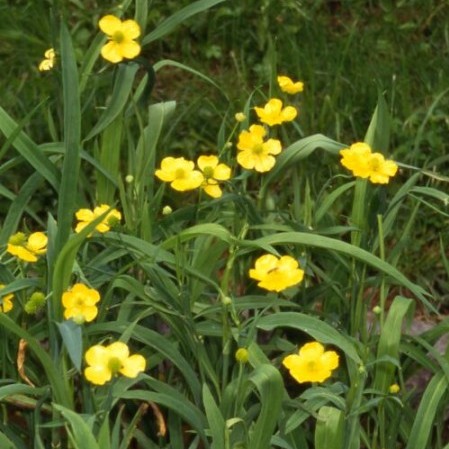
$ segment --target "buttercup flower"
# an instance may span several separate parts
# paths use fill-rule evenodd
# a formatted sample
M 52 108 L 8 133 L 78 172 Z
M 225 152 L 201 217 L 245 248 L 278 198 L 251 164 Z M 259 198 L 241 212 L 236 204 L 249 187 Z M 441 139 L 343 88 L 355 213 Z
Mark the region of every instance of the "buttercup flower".
M 270 126 L 277 125 L 287 121 L 292 121 L 297 115 L 297 111 L 295 107 L 289 106 L 282 108 L 283 104 L 281 100 L 276 98 L 273 98 L 268 101 L 263 108 L 259 107 L 254 108 L 261 122 L 266 124 Z
M 139 373 L 144 371 L 146 366 L 146 362 L 143 356 L 137 354 L 133 355 L 129 355 L 129 348 L 124 342 L 115 342 L 107 346 L 95 345 L 88 349 L 85 354 L 85 360 L 88 366 L 85 369 L 84 374 L 87 380 L 96 385 L 103 385 L 113 377 L 120 373 L 126 377 L 133 378 L 137 377 Z
M 287 288 L 295 285 L 301 282 L 304 276 L 304 271 L 300 269 L 297 261 L 290 256 L 283 256 L 279 258 L 271 254 L 267 254 L 258 258 L 255 263 L 255 268 L 249 270 L 249 277 L 258 281 L 258 286 L 267 290 L 279 292 Z
M 12 301 L 14 297 L 12 293 L 1 296 L 1 291 L 5 286 L 4 284 L 0 284 L 0 312 L 6 313 L 13 309 L 13 305 Z
M 137 22 L 133 20 L 128 20 L 122 21 L 118 18 L 112 15 L 106 15 L 100 19 L 99 24 L 100 29 L 108 36 L 109 41 L 102 47 L 101 52 L 102 57 L 110 62 L 115 63 L 121 62 L 124 59 L 132 59 L 139 55 L 141 48 L 139 44 L 135 40 L 140 36 L 141 32 L 140 28 Z
M 94 320 L 98 313 L 98 310 L 95 304 L 100 301 L 100 295 L 97 290 L 88 288 L 85 284 L 77 283 L 69 290 L 64 292 L 62 296 L 62 303 L 65 309 L 64 314 L 64 319 L 72 319 L 78 324 L 80 324 Z
M 27 262 L 35 262 L 38 260 L 38 256 L 45 254 L 48 240 L 47 236 L 41 232 L 36 232 L 29 235 L 28 240 L 24 233 L 19 232 L 10 237 L 7 246 L 7 252 Z
M 279 140 L 273 139 L 263 140 L 266 134 L 266 131 L 264 127 L 260 125 L 252 125 L 249 130 L 242 131 L 239 135 L 239 139 L 237 145 L 238 150 L 240 150 L 237 156 L 237 162 L 246 169 L 254 169 L 259 172 L 266 172 L 272 169 L 275 164 L 275 159 L 274 155 L 280 154 L 282 148 Z
M 52 69 L 54 65 L 55 61 L 55 52 L 53 48 L 49 48 L 51 49 L 46 50 L 44 54 L 45 58 L 40 63 L 38 67 L 39 71 L 48 71 Z
M 339 355 L 334 351 L 324 351 L 324 347 L 318 342 L 311 342 L 302 346 L 299 351 L 299 355 L 296 354 L 287 356 L 282 363 L 287 368 L 294 379 L 300 383 L 307 382 L 322 382 L 331 376 L 333 370 L 337 368 L 339 364 Z
M 165 182 L 169 182 L 172 188 L 178 191 L 186 191 L 198 188 L 204 182 L 204 175 L 199 171 L 194 169 L 194 162 L 186 160 L 182 157 L 175 158 L 171 157 L 166 157 L 161 162 L 161 169 L 156 170 L 155 175 L 161 180 Z
M 286 76 L 278 76 L 277 79 L 278 84 L 281 90 L 286 93 L 291 94 L 295 94 L 303 91 L 304 89 L 304 83 L 300 81 L 294 82 L 288 77 Z
M 78 222 L 75 228 L 75 232 L 78 233 L 94 220 L 106 212 L 110 207 L 109 205 L 103 204 L 102 205 L 95 207 L 93 211 L 88 209 L 80 209 L 75 213 Z M 117 209 L 112 209 L 100 223 L 95 228 L 98 232 L 103 233 L 108 232 L 110 228 L 116 225 L 120 222 L 121 218 L 121 214 Z
M 222 191 L 219 185 L 219 181 L 223 181 L 228 180 L 231 176 L 231 169 L 226 164 L 220 163 L 218 157 L 211 155 L 207 156 L 203 155 L 198 158 L 197 164 L 203 175 L 204 179 L 203 183 L 201 184 L 201 188 L 210 196 L 214 198 L 218 198 L 222 196 Z
M 341 150 L 340 154 L 342 157 L 341 164 L 345 167 L 352 171 L 354 176 L 365 178 L 369 178 L 370 182 L 381 184 L 387 184 L 390 178 L 396 174 L 398 167 L 394 161 L 390 160 L 385 160 L 384 156 L 380 153 L 372 153 L 369 145 L 358 141 L 349 148 Z

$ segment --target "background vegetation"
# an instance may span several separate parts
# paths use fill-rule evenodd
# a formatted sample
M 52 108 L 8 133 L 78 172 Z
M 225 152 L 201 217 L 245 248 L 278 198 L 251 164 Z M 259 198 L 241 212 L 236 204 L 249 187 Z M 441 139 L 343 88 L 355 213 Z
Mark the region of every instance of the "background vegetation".
M 446 347 L 449 263 L 447 257 L 448 186 L 449 4 L 445 1 L 379 1 L 209 0 L 125 1 L 112 5 L 100 1 L 56 0 L 0 0 L 0 55 L 3 70 L 0 79 L 0 280 L 2 297 L 13 292 L 16 304 L 10 313 L 1 313 L 0 447 L 7 449 L 246 448 L 325 449 L 448 449 L 449 358 Z M 274 132 L 285 148 L 271 172 L 259 177 L 236 166 L 235 149 L 238 134 L 254 121 L 253 108 L 280 94 L 275 79 L 280 73 L 305 82 L 305 92 L 292 102 L 299 108 L 299 118 Z M 154 171 L 166 155 L 192 158 L 218 152 L 235 173 L 222 198 L 212 200 L 196 192 L 178 193 L 154 179 Z M 136 379 L 117 378 L 106 387 L 92 387 L 83 376 L 85 350 L 91 345 L 120 339 L 148 360 L 147 371 Z M 98 31 L 98 20 L 107 13 L 135 19 L 141 24 L 143 48 L 138 62 L 113 66 L 97 57 L 103 38 Z M 282 360 L 312 338 L 339 352 L 340 369 L 324 384 L 297 384 L 282 366 Z M 363 139 L 400 165 L 400 172 L 388 186 L 375 186 L 354 178 L 340 166 L 338 151 Z M 292 255 L 306 271 L 304 283 L 280 294 L 263 292 L 247 275 L 257 256 L 266 252 Z M 102 297 L 97 321 L 80 326 L 62 318 L 61 293 L 81 281 L 98 290 Z M 105 235 L 74 234 L 75 210 L 108 203 L 124 214 L 120 226 Z M 35 265 L 17 263 L 5 250 L 11 234 L 43 230 L 49 238 L 48 253 Z M 36 68 L 49 46 L 57 49 L 57 66 L 44 74 Z M 28 313 L 25 306 L 36 289 L 45 293 L 48 305 L 35 313 Z M 247 350 L 248 361 L 237 361 L 233 355 L 239 347 Z M 243 110 L 249 118 L 239 125 L 233 115 Z M 169 204 L 172 215 L 161 212 Z

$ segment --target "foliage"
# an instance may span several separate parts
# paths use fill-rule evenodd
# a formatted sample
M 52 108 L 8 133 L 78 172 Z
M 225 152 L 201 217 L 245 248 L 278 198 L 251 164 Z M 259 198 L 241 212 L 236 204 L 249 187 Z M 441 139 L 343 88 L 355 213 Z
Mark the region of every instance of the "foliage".
M 316 47 L 299 49 L 292 43 L 297 33 L 312 29 L 312 16 L 324 8 L 341 8 L 351 21 L 335 24 L 333 32 L 346 42 L 345 62 L 355 40 L 365 2 L 357 1 L 350 12 L 344 2 L 282 2 L 273 24 L 269 19 L 277 2 L 242 2 L 234 8 L 225 0 L 169 1 L 158 9 L 145 0 L 128 0 L 106 12 L 95 2 L 52 2 L 51 18 L 33 38 L 24 59 L 34 57 L 29 105 L 0 108 L 0 130 L 2 134 L 0 194 L 5 205 L 0 231 L 1 362 L 0 397 L 2 404 L 0 447 L 9 449 L 42 448 L 93 449 L 159 448 L 264 449 L 447 448 L 448 352 L 434 345 L 447 333 L 448 323 L 439 309 L 441 298 L 412 274 L 407 257 L 419 218 L 430 210 L 445 218 L 449 196 L 443 191 L 448 179 L 437 171 L 447 162 L 443 156 L 430 167 L 419 151 L 426 128 L 422 125 L 411 156 L 400 149 L 389 155 L 389 141 L 401 138 L 381 89 L 362 146 L 375 149 L 382 163 L 395 164 L 381 184 L 372 184 L 377 167 L 357 154 L 355 178 L 341 165 L 365 123 L 361 118 L 346 144 L 323 123 L 331 116 L 337 130 L 341 116 L 336 110 L 345 98 L 337 81 L 326 90 L 329 100 L 317 91 L 319 72 L 316 59 L 309 59 L 309 70 L 298 70 L 288 52 L 314 52 L 325 45 L 316 34 Z M 221 45 L 235 48 L 234 60 L 245 83 L 233 85 L 235 100 L 223 90 L 207 121 L 201 113 L 191 119 L 172 99 L 161 101 L 157 86 L 170 93 L 170 74 L 180 68 L 196 77 L 195 83 L 215 89 L 221 83 L 187 61 L 151 60 L 148 49 L 177 43 L 166 36 L 183 23 L 189 23 L 190 45 L 205 22 L 211 28 L 222 19 L 235 27 Z M 100 58 L 107 39 L 96 25 L 104 15 L 130 20 L 142 53 L 114 65 Z M 439 323 L 417 336 L 412 327 L 424 313 L 437 317 Z M 288 93 L 277 78 L 300 73 L 305 84 Z M 439 271 L 449 275 L 444 234 L 438 244 Z M 49 47 L 56 49 L 52 67 L 39 74 L 37 66 Z M 429 123 L 447 93 L 440 90 L 422 123 Z M 41 5 L 25 1 L 25 24 Z M 388 22 L 397 16 L 387 2 L 379 2 Z M 252 26 L 252 40 L 242 39 L 241 20 Z M 201 120 L 210 129 L 191 144 Z M 221 50 L 208 43 L 206 57 L 213 61 Z M 14 33 L 15 25 L 8 16 L 3 33 Z M 305 22 L 291 22 L 290 12 L 300 13 Z M 281 22 L 285 28 L 275 43 L 274 34 Z M 115 46 L 124 42 L 111 31 Z M 355 88 L 347 107 L 355 106 Z M 343 73 L 343 62 L 332 76 Z M 358 107 L 374 107 L 374 100 Z M 315 120 L 321 104 L 321 120 Z M 350 123 L 358 110 L 351 110 Z

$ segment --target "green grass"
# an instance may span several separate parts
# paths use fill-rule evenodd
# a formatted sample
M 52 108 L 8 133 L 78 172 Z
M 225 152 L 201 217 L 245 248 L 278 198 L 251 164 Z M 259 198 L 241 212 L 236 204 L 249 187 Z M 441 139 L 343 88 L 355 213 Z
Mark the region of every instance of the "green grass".
M 449 370 L 446 353 L 432 347 L 447 331 L 448 275 L 447 195 L 448 7 L 446 2 L 292 1 L 126 1 L 107 10 L 98 1 L 0 2 L 0 56 L 5 60 L 0 107 L 0 278 L 2 299 L 13 293 L 13 310 L 0 314 L 0 445 L 2 449 L 170 449 L 334 449 L 447 449 L 447 406 Z M 258 120 L 252 108 L 278 95 L 301 111 L 296 121 L 269 129 L 269 137 L 282 140 L 283 150 L 268 174 L 245 170 L 235 161 L 239 133 Z M 166 155 L 196 160 L 200 154 L 216 154 L 232 168 L 233 177 L 222 184 L 224 195 L 213 200 L 202 190 L 178 192 L 154 175 Z M 94 386 L 85 379 L 83 354 L 94 344 L 106 345 L 119 339 L 147 360 L 146 370 L 136 378 L 118 376 L 104 386 Z M 97 20 L 108 12 L 136 18 L 142 26 L 142 57 L 115 66 L 98 57 L 104 38 L 98 31 Z M 355 177 L 340 164 L 339 150 L 362 139 L 400 165 L 400 173 L 384 186 Z M 305 343 L 316 340 L 339 355 L 340 365 L 324 383 L 296 383 L 281 362 Z M 292 256 L 305 272 L 301 283 L 279 292 L 263 290 L 249 274 L 259 256 L 267 253 Z M 78 282 L 100 291 L 98 317 L 82 326 L 63 318 L 62 294 Z M 11 234 L 44 230 L 49 246 L 37 263 L 23 263 L 6 250 Z M 109 233 L 94 232 L 103 214 L 80 233 L 74 232 L 76 210 L 106 204 L 120 211 L 123 219 Z M 289 98 L 275 84 L 278 73 L 305 81 L 305 92 Z M 54 70 L 41 74 L 36 68 L 49 46 L 57 48 L 57 62 Z M 24 309 L 35 291 L 47 296 L 45 307 L 31 314 Z M 430 320 L 430 330 L 417 336 L 409 332 L 409 323 Z M 234 358 L 238 347 L 247 350 L 247 362 Z M 233 114 L 244 110 L 249 119 L 237 124 Z M 399 384 L 399 392 L 389 391 L 392 384 Z M 151 92 L 144 87 L 149 76 Z

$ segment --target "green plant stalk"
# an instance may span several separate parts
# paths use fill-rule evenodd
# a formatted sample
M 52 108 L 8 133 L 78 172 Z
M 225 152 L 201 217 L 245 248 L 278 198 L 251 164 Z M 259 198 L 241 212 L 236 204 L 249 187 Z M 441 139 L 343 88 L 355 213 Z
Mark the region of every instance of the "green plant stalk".
M 233 269 L 233 268 L 237 253 L 237 245 L 234 241 L 229 250 L 229 255 L 221 282 L 222 308 L 222 323 L 223 329 L 222 333 L 223 337 L 222 341 L 223 351 L 222 349 L 223 358 L 222 381 L 222 391 L 223 393 L 228 381 L 230 357 L 232 338 L 230 319 L 229 313 L 231 315 L 231 319 L 236 317 L 233 307 L 232 300 L 229 296 L 229 289 L 230 275 Z M 243 240 L 248 230 L 248 226 L 246 223 L 242 228 L 238 237 L 237 241 Z
M 351 323 L 352 335 L 356 335 L 358 332 L 367 333 L 362 329 L 366 327 L 363 318 L 363 312 L 365 308 L 363 291 L 366 268 L 365 264 L 359 277 L 356 273 L 360 271 L 360 265 L 354 258 L 352 262 L 351 285 L 351 292 L 357 291 L 357 297 L 354 299 L 351 293 Z M 358 229 L 351 232 L 351 245 L 362 248 L 362 239 L 366 226 L 365 207 L 367 183 L 367 179 L 357 178 L 355 186 L 351 218 L 351 225 Z
M 380 312 L 380 334 L 382 331 L 385 319 L 386 292 L 385 283 L 385 277 L 384 273 L 381 273 L 381 283 L 379 292 L 380 304 L 381 311 Z M 378 226 L 379 244 L 379 258 L 383 261 L 385 261 L 385 248 L 384 241 L 383 222 L 383 218 L 381 214 L 378 214 L 377 217 Z

